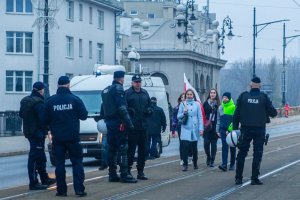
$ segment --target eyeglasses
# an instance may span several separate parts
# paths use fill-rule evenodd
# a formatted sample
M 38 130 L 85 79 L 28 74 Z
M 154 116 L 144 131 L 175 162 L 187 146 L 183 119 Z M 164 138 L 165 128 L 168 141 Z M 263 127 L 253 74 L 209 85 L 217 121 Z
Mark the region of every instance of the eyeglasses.
M 141 81 L 134 81 L 134 83 L 141 83 Z

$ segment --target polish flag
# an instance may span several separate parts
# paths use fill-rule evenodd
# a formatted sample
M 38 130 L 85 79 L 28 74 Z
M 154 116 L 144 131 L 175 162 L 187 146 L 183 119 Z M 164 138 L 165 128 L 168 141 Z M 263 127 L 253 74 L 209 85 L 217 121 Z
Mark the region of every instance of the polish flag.
M 191 85 L 186 77 L 185 72 L 184 74 L 184 92 L 186 92 L 186 90 L 190 89 L 194 92 L 196 100 L 198 101 L 196 102 L 199 102 L 202 113 L 203 118 L 203 122 L 205 125 L 206 121 L 206 117 L 205 114 L 204 109 L 199 96 L 197 92 L 192 85 Z

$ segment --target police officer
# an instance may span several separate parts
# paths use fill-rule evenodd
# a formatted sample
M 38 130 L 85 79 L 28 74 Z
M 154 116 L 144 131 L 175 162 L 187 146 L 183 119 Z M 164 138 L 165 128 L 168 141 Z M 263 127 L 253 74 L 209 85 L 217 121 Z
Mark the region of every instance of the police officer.
M 104 116 L 107 128 L 108 153 L 109 178 L 109 182 L 135 183 L 138 181 L 128 173 L 128 156 L 127 158 L 128 142 L 127 134 L 124 129 L 133 129 L 133 125 L 130 119 L 126 105 L 125 93 L 123 87 L 125 71 L 115 71 L 113 76 L 114 80 L 113 79 L 112 85 L 105 88 L 101 94 L 103 103 Z M 117 162 L 119 163 L 120 169 L 120 178 L 117 174 Z
M 66 76 L 61 76 L 58 80 L 58 86 L 57 93 L 49 98 L 46 103 L 45 121 L 49 124 L 50 130 L 52 134 L 53 153 L 55 157 L 56 168 L 55 172 L 57 181 L 57 191 L 56 196 L 67 196 L 67 192 L 65 164 L 65 154 L 68 152 L 72 165 L 73 175 L 73 181 L 75 193 L 78 196 L 86 196 L 85 188 L 83 184 L 85 176 L 82 162 L 83 158 L 82 146 L 80 144 L 79 128 L 80 124 L 80 120 L 86 120 L 88 113 L 81 99 L 71 93 L 70 88 L 70 79 Z
M 30 95 L 23 98 L 20 103 L 20 110 L 19 114 L 23 121 L 23 132 L 25 136 L 28 140 L 30 145 L 30 149 L 28 158 L 28 162 L 27 169 L 28 167 L 29 185 L 29 190 L 37 190 L 46 189 L 50 185 L 56 183 L 55 179 L 49 178 L 49 177 L 46 171 L 46 163 L 47 161 L 45 153 L 45 136 L 47 133 L 46 125 L 42 124 L 42 116 L 44 112 L 44 91 L 45 87 L 42 82 L 34 82 L 32 91 Z M 40 185 L 37 175 L 39 174 L 41 181 Z
M 134 159 L 135 152 L 138 145 L 138 149 L 137 168 L 138 172 L 137 179 L 144 180 L 148 179 L 144 173 L 144 169 L 146 157 L 147 131 L 147 118 L 151 115 L 153 111 L 151 107 L 151 101 L 148 92 L 141 87 L 141 79 L 140 75 L 136 74 L 132 76 L 132 87 L 131 87 L 125 91 L 127 104 L 129 110 L 131 110 L 134 127 L 134 130 L 128 133 L 128 158 L 129 166 L 128 170 L 130 174 Z
M 235 181 L 236 185 L 242 184 L 243 172 L 244 165 L 247 154 L 249 150 L 251 141 L 253 140 L 253 157 L 252 168 L 251 185 L 263 185 L 262 181 L 260 181 L 258 177 L 260 173 L 260 166 L 262 158 L 263 152 L 263 146 L 265 141 L 266 129 L 266 123 L 270 122 L 269 117 L 274 117 L 278 114 L 276 110 L 273 106 L 272 103 L 268 97 L 265 93 L 260 92 L 261 82 L 260 78 L 254 77 L 251 81 L 250 87 L 251 87 L 250 92 L 243 92 L 239 97 L 237 101 L 236 109 L 233 118 L 233 130 L 237 130 L 240 122 L 241 126 L 241 135 L 239 136 L 238 145 L 239 151 L 237 157 L 237 161 Z

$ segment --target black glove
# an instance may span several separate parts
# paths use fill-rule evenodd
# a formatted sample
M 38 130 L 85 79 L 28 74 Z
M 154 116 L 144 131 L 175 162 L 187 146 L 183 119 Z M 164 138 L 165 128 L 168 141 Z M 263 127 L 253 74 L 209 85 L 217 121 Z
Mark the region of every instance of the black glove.
M 166 127 L 163 127 L 162 129 L 162 133 L 164 133 L 166 131 Z

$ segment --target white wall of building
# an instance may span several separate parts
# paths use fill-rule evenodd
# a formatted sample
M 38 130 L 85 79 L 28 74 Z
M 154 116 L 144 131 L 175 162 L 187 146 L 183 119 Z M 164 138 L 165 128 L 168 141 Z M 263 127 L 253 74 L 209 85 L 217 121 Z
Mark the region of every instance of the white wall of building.
M 50 94 L 54 94 L 56 90 L 58 77 L 62 75 L 68 75 L 91 74 L 95 63 L 97 63 L 97 43 L 103 44 L 104 49 L 103 54 L 103 63 L 108 64 L 114 64 L 115 60 L 115 12 L 117 9 L 87 0 L 74 0 L 74 20 L 67 20 L 67 0 L 63 3 L 55 18 L 59 28 L 54 28 L 49 31 L 49 71 L 50 75 L 49 78 Z M 44 70 L 43 63 L 43 28 L 40 32 L 37 26 L 33 27 L 32 26 L 36 18 L 35 10 L 33 8 L 33 13 L 26 14 L 14 13 L 6 13 L 6 1 L 0 0 L 0 19 L 1 23 L 0 30 L 0 82 L 1 80 L 0 94 L 1 98 L 0 111 L 15 110 L 19 110 L 19 103 L 22 98 L 30 93 L 30 91 L 10 92 L 6 91 L 6 70 L 21 71 L 33 71 L 32 83 L 38 80 L 43 80 L 42 74 Z M 6 47 L 7 43 L 6 34 L 7 31 L 24 32 L 33 32 L 32 41 L 32 54 L 27 54 L 6 53 Z M 67 41 L 66 36 L 73 37 L 73 57 L 67 57 Z M 98 10 L 104 12 L 104 29 L 98 28 Z M 82 4 L 83 10 L 83 19 L 79 21 L 79 4 Z M 79 56 L 79 39 L 82 39 L 82 56 Z M 89 57 L 89 41 L 92 41 L 92 58 Z M 89 14 L 90 6 L 92 9 L 92 23 L 89 22 Z

